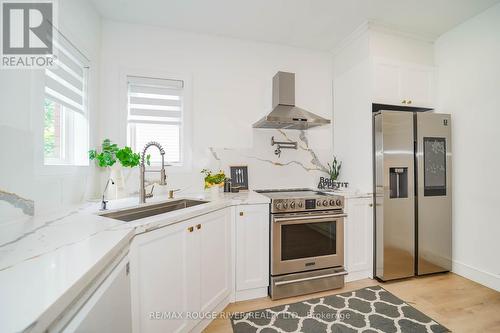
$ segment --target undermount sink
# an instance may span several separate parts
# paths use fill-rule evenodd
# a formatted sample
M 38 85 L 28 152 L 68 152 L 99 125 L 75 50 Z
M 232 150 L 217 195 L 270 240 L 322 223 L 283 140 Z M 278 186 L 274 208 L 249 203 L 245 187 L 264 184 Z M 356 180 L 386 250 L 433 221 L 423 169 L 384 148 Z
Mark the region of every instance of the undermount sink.
M 100 216 L 111 218 L 127 222 L 133 221 L 144 218 L 191 207 L 206 203 L 209 201 L 196 200 L 188 199 L 181 199 L 174 201 L 148 205 L 146 206 L 120 210 L 108 213 L 100 214 Z

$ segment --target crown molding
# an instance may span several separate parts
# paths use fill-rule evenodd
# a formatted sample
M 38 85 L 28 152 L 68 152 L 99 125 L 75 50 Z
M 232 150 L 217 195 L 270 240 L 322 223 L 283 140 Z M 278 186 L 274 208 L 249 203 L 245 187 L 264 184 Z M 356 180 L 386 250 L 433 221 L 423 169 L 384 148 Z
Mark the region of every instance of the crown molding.
M 365 21 L 352 32 L 338 43 L 338 44 L 331 49 L 330 52 L 335 56 L 342 50 L 349 45 L 360 38 L 366 33 L 369 31 L 370 27 L 369 22 Z
M 346 37 L 329 51 L 335 56 L 343 49 L 349 45 L 356 41 L 367 33 L 372 32 L 376 32 L 419 41 L 429 43 L 434 43 L 438 36 L 422 33 L 418 33 L 405 29 L 400 28 L 393 26 L 373 21 L 365 21 Z
M 438 37 L 437 35 L 431 34 L 412 31 L 408 29 L 398 27 L 374 21 L 367 22 L 369 31 L 373 31 L 383 33 L 396 36 L 417 40 L 422 42 L 433 43 Z

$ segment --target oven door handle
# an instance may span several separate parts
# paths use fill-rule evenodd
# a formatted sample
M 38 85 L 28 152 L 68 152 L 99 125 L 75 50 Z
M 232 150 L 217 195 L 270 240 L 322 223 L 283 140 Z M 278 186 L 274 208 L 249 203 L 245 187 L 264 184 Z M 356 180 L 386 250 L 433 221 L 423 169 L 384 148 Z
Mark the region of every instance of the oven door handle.
M 313 280 L 324 278 L 339 276 L 346 275 L 349 273 L 345 270 L 340 272 L 335 273 L 322 275 L 318 276 L 309 277 L 297 279 L 284 281 L 279 281 L 275 282 L 275 285 L 278 286 L 301 282 Z
M 322 220 L 327 221 L 332 219 L 341 218 L 347 217 L 347 214 L 334 214 L 336 215 L 310 216 L 300 216 L 286 217 L 274 218 L 273 221 L 277 223 L 281 222 L 290 221 L 304 221 L 317 220 Z

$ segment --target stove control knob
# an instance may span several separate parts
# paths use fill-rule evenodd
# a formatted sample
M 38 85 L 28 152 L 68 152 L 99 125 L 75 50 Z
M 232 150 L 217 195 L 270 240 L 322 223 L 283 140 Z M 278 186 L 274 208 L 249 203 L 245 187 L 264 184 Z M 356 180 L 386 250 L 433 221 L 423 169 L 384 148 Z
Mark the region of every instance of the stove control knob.
M 342 202 L 340 199 L 337 199 L 336 202 L 337 206 L 341 206 Z
M 293 200 L 290 204 L 290 208 L 293 208 L 291 209 L 295 208 L 295 203 Z
M 322 201 L 318 200 L 316 205 L 319 206 L 321 206 L 321 202 Z
M 330 202 L 330 206 L 335 206 L 335 200 L 330 200 L 329 204 Z
M 287 202 L 284 202 L 283 204 L 283 208 L 286 209 L 287 209 L 288 205 Z
M 323 206 L 328 206 L 328 201 L 326 200 L 323 201 Z
M 280 204 L 279 202 L 275 204 L 275 208 L 278 210 L 282 209 L 281 208 L 281 202 Z
M 303 203 L 301 202 L 299 202 L 298 205 L 299 208 L 302 208 L 303 207 Z

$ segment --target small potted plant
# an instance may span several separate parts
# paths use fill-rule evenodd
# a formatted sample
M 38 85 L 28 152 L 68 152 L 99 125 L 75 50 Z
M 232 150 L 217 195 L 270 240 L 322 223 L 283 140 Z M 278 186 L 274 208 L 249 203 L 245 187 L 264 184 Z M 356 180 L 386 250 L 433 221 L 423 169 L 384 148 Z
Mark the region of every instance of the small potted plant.
M 132 168 L 138 166 L 140 163 L 141 154 L 133 152 L 131 148 L 126 146 L 120 149 L 117 144 L 112 143 L 108 138 L 102 141 L 100 152 L 95 149 L 88 151 L 90 161 L 91 160 L 95 160 L 98 167 L 103 168 L 109 168 L 111 172 L 109 176 L 115 184 L 116 188 L 114 189 L 116 198 L 124 196 L 125 192 L 125 184 L 124 184 L 122 168 L 120 166 L 128 168 Z M 146 161 L 149 166 L 150 163 L 150 155 L 146 155 Z M 110 187 L 109 192 L 113 191 Z
M 328 173 L 330 177 L 330 180 L 335 181 L 337 180 L 342 166 L 342 162 L 337 161 L 337 160 L 336 156 L 333 156 L 333 160 L 331 164 L 329 163 L 327 163 L 328 167 Z
M 226 177 L 224 172 L 221 169 L 220 171 L 216 173 L 211 171 L 211 170 L 204 169 L 200 172 L 205 175 L 204 180 L 204 186 L 205 190 L 209 190 L 212 194 L 216 194 L 217 193 L 222 192 L 223 187 L 224 185 L 224 181 Z

